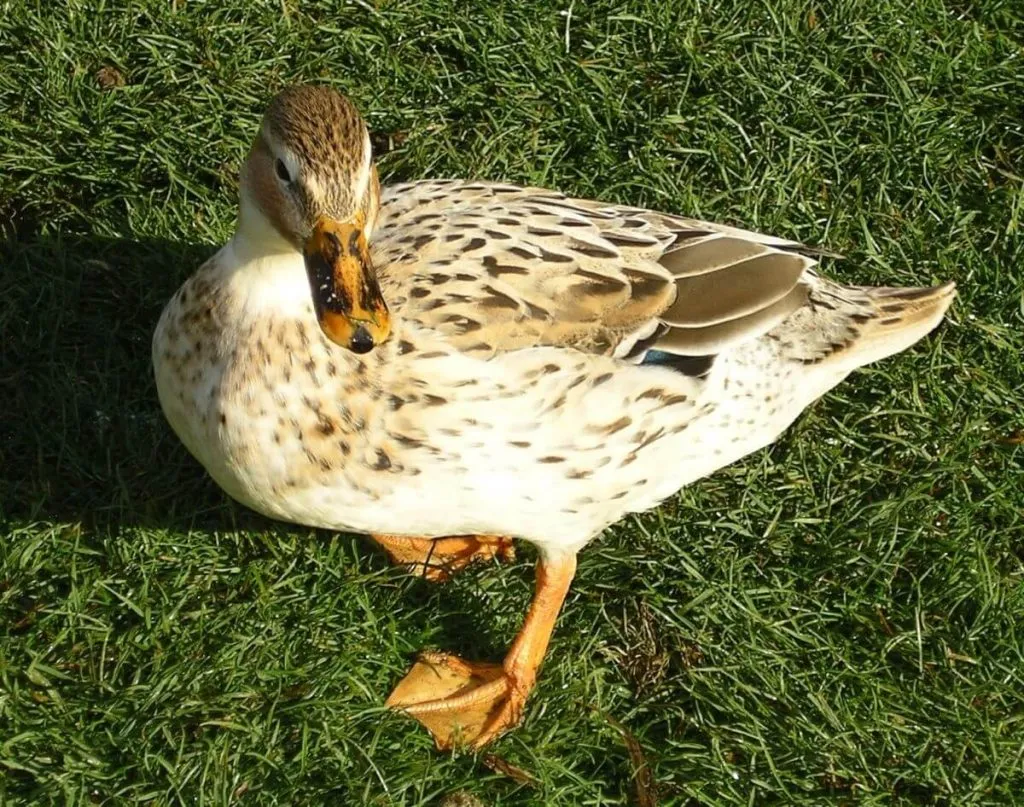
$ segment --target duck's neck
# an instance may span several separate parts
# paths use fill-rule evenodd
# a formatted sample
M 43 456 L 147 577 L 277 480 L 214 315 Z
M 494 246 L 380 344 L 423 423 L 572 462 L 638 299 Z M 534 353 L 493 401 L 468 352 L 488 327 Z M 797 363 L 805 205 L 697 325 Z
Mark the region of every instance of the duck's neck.
M 298 308 L 311 311 L 311 294 L 302 256 L 293 245 L 283 238 L 246 194 L 242 194 L 238 223 L 235 233 L 223 250 L 221 266 L 230 276 L 230 284 L 238 290 L 244 289 L 253 304 L 261 302 L 274 308 Z
M 279 259 L 284 256 L 292 256 L 301 263 L 301 256 L 293 245 L 282 236 L 261 211 L 257 203 L 253 201 L 247 193 L 242 193 L 240 197 L 239 216 L 235 233 L 230 243 L 241 264 L 245 264 L 270 259 Z

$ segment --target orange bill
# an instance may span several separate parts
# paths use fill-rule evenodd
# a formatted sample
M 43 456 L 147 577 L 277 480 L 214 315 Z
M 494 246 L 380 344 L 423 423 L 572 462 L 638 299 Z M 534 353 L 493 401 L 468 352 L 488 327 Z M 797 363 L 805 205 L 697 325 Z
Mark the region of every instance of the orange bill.
M 341 222 L 325 217 L 318 221 L 304 248 L 304 259 L 311 288 L 315 312 L 322 330 L 334 343 L 358 353 L 366 353 L 386 340 L 390 332 L 390 318 L 387 306 L 381 293 L 360 218 L 349 222 Z

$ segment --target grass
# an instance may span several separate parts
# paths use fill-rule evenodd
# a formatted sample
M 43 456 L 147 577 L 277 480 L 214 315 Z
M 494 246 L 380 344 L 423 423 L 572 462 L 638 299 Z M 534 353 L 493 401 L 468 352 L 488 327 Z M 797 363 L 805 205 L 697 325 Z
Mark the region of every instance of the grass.
M 1003 805 L 1024 802 L 1024 287 L 1024 50 L 1024 12 L 1018 2 L 738 0 L 463 4 L 448 0 L 366 3 L 228 2 L 0 3 L 0 334 L 0 804 L 619 804 L 633 799 L 637 746 L 666 805 Z M 438 646 L 496 659 L 513 636 L 532 588 L 531 561 L 471 571 L 441 589 L 403 576 L 359 539 L 268 522 L 226 500 L 176 441 L 160 415 L 149 370 L 149 337 L 165 299 L 233 230 L 235 172 L 269 95 L 292 80 L 328 80 L 353 96 L 370 122 L 386 179 L 465 176 L 554 186 L 571 193 L 713 218 L 822 244 L 848 256 L 828 270 L 847 280 L 912 284 L 955 278 L 962 292 L 950 322 L 914 350 L 856 375 L 806 413 L 780 442 L 615 528 L 587 550 L 524 726 L 493 747 L 497 758 L 437 755 L 423 730 L 380 706 L 418 647 Z M 503 772 L 502 761 L 530 773 L 532 783 Z

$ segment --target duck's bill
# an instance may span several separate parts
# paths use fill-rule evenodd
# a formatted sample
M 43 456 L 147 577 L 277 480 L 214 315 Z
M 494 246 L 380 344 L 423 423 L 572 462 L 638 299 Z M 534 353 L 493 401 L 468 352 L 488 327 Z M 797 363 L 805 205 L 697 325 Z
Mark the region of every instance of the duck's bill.
M 304 258 L 311 289 L 315 312 L 322 330 L 334 343 L 358 353 L 366 353 L 386 340 L 390 332 L 390 317 L 371 262 L 367 243 L 360 221 L 342 222 L 323 217 L 317 223 L 304 248 Z

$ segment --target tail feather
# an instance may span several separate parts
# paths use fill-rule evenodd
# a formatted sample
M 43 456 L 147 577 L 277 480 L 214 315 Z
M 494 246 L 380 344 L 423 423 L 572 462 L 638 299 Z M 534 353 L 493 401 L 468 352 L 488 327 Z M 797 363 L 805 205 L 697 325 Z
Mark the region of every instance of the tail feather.
M 897 288 L 883 287 L 867 289 L 867 296 L 874 306 L 876 314 L 865 323 L 860 337 L 856 342 L 851 351 L 859 365 L 876 361 L 907 349 L 939 325 L 956 296 L 955 283 L 949 282 L 941 286 L 922 288 Z
M 827 363 L 839 367 L 851 369 L 877 361 L 905 350 L 922 338 L 938 325 L 955 298 L 955 283 L 950 282 L 941 286 L 924 288 L 864 287 L 841 286 L 827 281 L 819 281 L 819 285 L 811 292 L 809 306 L 799 312 L 802 316 L 792 323 L 803 338 L 792 340 L 793 351 L 790 357 L 807 364 Z

